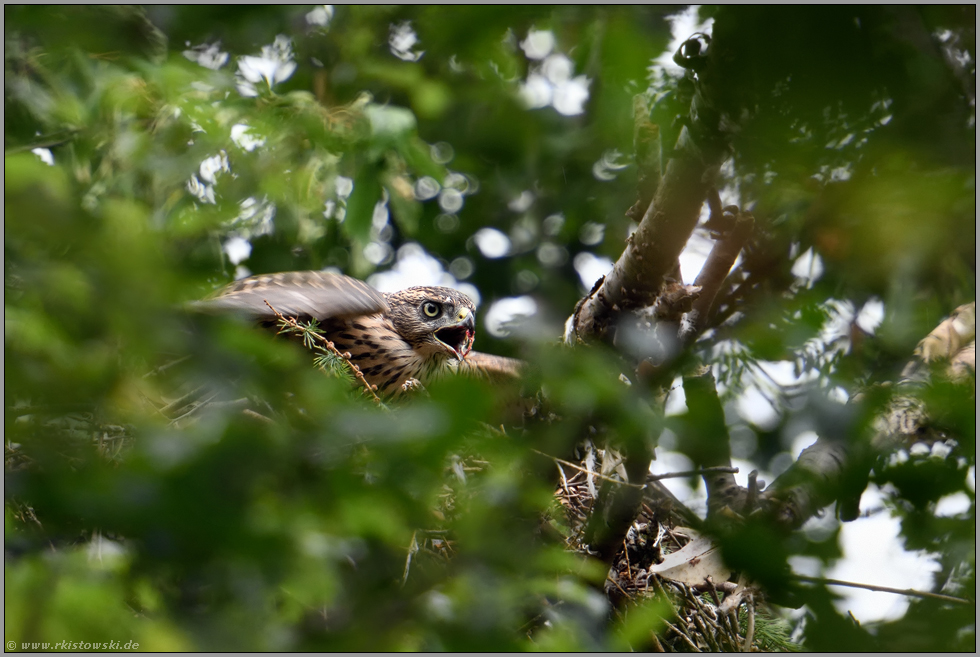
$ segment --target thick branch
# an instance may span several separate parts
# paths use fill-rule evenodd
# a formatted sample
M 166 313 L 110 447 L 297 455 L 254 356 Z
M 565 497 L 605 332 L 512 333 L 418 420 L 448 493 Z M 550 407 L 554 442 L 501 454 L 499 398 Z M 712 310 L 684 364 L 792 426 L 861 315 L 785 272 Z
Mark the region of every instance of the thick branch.
M 689 455 L 698 467 L 715 469 L 713 473 L 702 475 L 708 494 L 708 513 L 712 514 L 726 506 L 741 509 L 745 491 L 738 486 L 732 473 L 724 471 L 731 468 L 729 435 L 725 421 L 723 408 L 717 395 L 715 379 L 709 367 L 703 367 L 699 373 L 684 377 L 683 384 L 688 411 L 685 417 L 691 430 L 686 432 L 683 451 Z
M 621 546 L 626 534 L 636 517 L 643 497 L 643 486 L 624 486 L 606 482 L 600 490 L 585 530 L 585 541 L 606 563 L 611 564 Z M 633 441 L 623 449 L 624 464 L 630 484 L 645 482 L 652 457 L 652 453 L 645 441 Z
M 680 254 L 697 224 L 701 207 L 727 150 L 724 122 L 712 98 L 711 55 L 715 50 L 714 45 L 709 53 L 707 66 L 698 79 L 687 125 L 681 129 L 672 158 L 667 163 L 661 183 L 654 198 L 613 269 L 577 307 L 566 329 L 566 342 L 595 338 L 604 339 L 610 337 L 609 333 L 621 312 L 652 305 L 661 291 L 664 280 L 673 270 Z
M 670 160 L 660 189 L 644 215 L 639 227 L 628 241 L 627 246 L 612 270 L 597 290 L 585 300 L 574 317 L 574 331 L 578 338 L 605 337 L 608 329 L 622 311 L 652 305 L 660 291 L 665 276 L 670 273 L 698 220 L 701 205 L 710 183 L 703 180 L 711 177 L 708 166 L 692 157 L 678 157 Z M 685 129 L 678 143 L 678 149 L 691 148 L 691 144 L 681 145 L 689 140 Z
M 797 461 L 788 470 L 778 477 L 762 496 L 770 505 L 770 514 L 778 525 L 788 529 L 794 529 L 799 527 L 822 508 L 834 501 L 838 490 L 838 483 L 842 480 L 848 458 L 848 450 L 843 444 L 826 440 L 819 440 L 803 451 Z

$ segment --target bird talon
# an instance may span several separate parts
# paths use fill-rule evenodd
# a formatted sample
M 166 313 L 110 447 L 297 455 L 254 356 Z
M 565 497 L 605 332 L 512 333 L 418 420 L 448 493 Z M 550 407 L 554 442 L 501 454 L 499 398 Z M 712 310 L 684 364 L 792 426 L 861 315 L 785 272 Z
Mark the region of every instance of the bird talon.
M 414 378 L 409 378 L 402 384 L 401 389 L 403 393 L 413 393 L 426 392 L 425 388 L 419 380 Z

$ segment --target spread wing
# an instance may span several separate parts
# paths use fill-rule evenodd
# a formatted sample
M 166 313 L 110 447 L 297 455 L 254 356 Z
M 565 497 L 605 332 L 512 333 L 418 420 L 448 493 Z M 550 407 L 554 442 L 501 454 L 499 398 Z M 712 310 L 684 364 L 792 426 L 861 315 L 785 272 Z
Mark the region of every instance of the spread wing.
M 273 319 L 274 315 L 266 301 L 284 316 L 307 317 L 319 320 L 334 318 L 349 318 L 387 312 L 389 307 L 382 294 L 363 282 L 343 275 L 317 271 L 304 271 L 252 276 L 235 282 L 219 291 L 211 298 L 190 303 L 191 308 L 206 312 L 237 312 L 258 320 Z
M 473 351 L 471 351 L 458 365 L 458 372 L 485 377 L 491 380 L 504 380 L 510 378 L 519 378 L 525 363 L 520 360 Z

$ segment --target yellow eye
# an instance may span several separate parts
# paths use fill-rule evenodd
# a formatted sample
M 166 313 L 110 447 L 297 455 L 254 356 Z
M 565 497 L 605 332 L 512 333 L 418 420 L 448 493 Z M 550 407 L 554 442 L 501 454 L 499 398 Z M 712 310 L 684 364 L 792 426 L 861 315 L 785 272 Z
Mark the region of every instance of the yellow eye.
M 423 313 L 428 317 L 433 318 L 437 317 L 440 313 L 440 307 L 436 304 L 432 302 L 425 302 L 422 307 Z

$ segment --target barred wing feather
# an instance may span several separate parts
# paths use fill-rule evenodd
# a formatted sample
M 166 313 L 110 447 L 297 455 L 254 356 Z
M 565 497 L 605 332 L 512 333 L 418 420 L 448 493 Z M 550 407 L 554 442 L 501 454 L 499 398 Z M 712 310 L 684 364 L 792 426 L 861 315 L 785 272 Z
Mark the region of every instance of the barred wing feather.
M 206 312 L 237 312 L 258 320 L 266 320 L 275 318 L 269 304 L 284 316 L 305 317 L 321 320 L 336 318 L 348 318 L 388 312 L 389 307 L 382 294 L 364 282 L 342 275 L 316 271 L 305 271 L 253 276 L 237 281 L 223 289 L 211 298 L 190 303 L 191 308 Z

